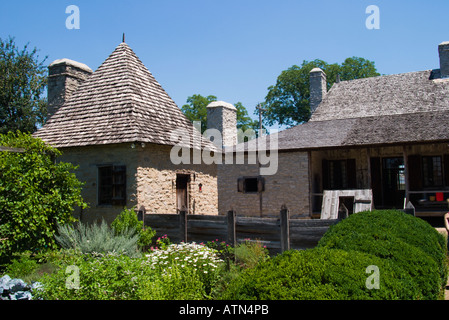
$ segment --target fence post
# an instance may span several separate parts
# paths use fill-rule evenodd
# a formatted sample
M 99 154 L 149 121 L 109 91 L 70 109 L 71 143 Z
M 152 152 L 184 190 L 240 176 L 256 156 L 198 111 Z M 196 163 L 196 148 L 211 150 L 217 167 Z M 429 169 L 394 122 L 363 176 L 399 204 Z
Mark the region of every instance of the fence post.
M 227 212 L 227 243 L 232 246 L 235 247 L 237 243 L 236 238 L 236 227 L 235 229 L 236 212 L 233 210 L 231 210 Z
M 186 211 L 181 211 L 179 212 L 180 220 L 180 232 L 179 237 L 180 235 L 180 240 L 186 242 L 188 241 L 187 236 L 187 215 Z
M 281 239 L 281 252 L 283 252 L 290 249 L 290 245 L 289 224 L 289 211 L 285 205 L 283 205 L 280 212 L 280 219 Z

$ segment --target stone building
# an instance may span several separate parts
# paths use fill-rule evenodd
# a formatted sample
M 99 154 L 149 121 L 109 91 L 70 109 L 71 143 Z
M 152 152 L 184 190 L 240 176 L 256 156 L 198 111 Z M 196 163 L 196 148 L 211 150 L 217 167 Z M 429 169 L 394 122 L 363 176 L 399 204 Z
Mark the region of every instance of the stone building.
M 87 65 L 67 59 L 57 60 L 50 64 L 48 86 L 49 120 L 35 135 L 63 152 L 62 160 L 80 166 L 76 173 L 79 179 L 85 183 L 82 195 L 90 208 L 83 210 L 77 208 L 75 214 L 83 221 L 97 221 L 103 217 L 110 222 L 125 207 L 134 207 L 147 213 L 174 213 L 184 210 L 191 214 L 218 214 L 217 183 L 217 167 L 203 162 L 176 163 L 171 158 L 173 151 L 184 152 L 190 155 L 196 152 L 215 152 L 219 151 L 210 141 L 202 137 L 127 44 L 122 42 L 94 73 Z
M 443 42 L 439 47 L 440 69 L 429 70 L 338 82 L 327 93 L 326 88 L 326 76 L 320 68 L 313 69 L 310 74 L 310 97 L 312 116 L 308 122 L 274 134 L 225 149 L 227 156 L 244 156 L 244 163 L 218 166 L 218 191 L 219 213 L 223 214 L 232 207 L 238 214 L 260 216 L 277 215 L 282 205 L 286 205 L 293 217 L 323 217 L 328 214 L 323 211 L 323 195 L 330 190 L 353 190 L 355 195 L 338 198 L 338 207 L 343 202 L 351 214 L 357 200 L 356 190 L 368 190 L 372 196 L 367 200 L 373 208 L 404 208 L 405 204 L 413 204 L 417 216 L 440 215 L 447 211 L 449 194 L 449 77 L 449 42 Z M 257 152 L 268 152 L 277 156 L 277 171 L 273 174 L 260 174 L 265 165 L 260 162 L 247 163 L 248 156 Z

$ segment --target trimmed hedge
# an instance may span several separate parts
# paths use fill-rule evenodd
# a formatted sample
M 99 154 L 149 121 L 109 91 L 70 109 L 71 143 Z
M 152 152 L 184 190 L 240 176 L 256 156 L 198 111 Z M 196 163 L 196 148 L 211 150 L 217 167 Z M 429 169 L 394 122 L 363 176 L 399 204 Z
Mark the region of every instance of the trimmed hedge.
M 353 215 L 331 227 L 319 242 L 318 247 L 334 248 L 346 250 L 353 250 L 370 253 L 394 263 L 409 273 L 420 286 L 424 299 L 436 299 L 440 289 L 446 285 L 447 279 L 447 248 L 445 238 L 425 221 L 421 219 L 396 210 L 378 210 L 358 213 Z
M 447 247 L 443 236 L 423 220 L 395 210 L 380 210 L 354 214 L 330 228 L 323 237 L 316 248 L 302 251 L 289 251 L 261 263 L 252 269 L 248 269 L 230 282 L 221 298 L 227 299 L 260 299 L 264 300 L 309 299 L 360 299 L 393 300 L 438 299 L 447 280 Z M 380 288 L 369 288 L 368 282 L 372 273 L 367 267 L 377 266 Z
M 401 269 L 385 260 L 370 254 L 355 251 L 351 252 L 337 249 L 316 248 L 302 251 L 291 250 L 259 264 L 255 269 L 248 269 L 237 278 L 232 280 L 221 298 L 231 300 L 341 300 L 345 299 L 366 300 L 396 300 L 415 299 L 419 298 L 420 292 L 412 277 Z M 366 270 L 369 265 L 376 265 L 380 271 L 380 289 L 368 289 L 366 283 L 371 273 Z

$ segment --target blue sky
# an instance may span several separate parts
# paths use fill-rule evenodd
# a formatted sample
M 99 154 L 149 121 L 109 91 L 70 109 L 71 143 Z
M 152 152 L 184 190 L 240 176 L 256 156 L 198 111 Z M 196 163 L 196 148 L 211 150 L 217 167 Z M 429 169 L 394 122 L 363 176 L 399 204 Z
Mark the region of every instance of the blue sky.
M 242 102 L 252 117 L 256 104 L 264 100 L 269 86 L 275 84 L 277 76 L 284 70 L 295 64 L 299 65 L 304 60 L 322 59 L 330 63 L 342 63 L 346 57 L 357 56 L 374 61 L 379 72 L 384 75 L 437 68 L 439 64 L 437 46 L 443 41 L 449 41 L 449 0 L 420 1 L 376 0 L 278 0 L 274 1 L 258 0 L 173 0 L 157 1 L 147 0 L 111 1 L 95 0 L 59 0 L 7 1 L 1 0 L 0 5 L 0 37 L 4 39 L 12 35 L 20 47 L 29 42 L 31 47 L 38 47 L 41 56 L 48 56 L 47 64 L 59 58 L 68 58 L 88 64 L 95 71 L 122 40 L 122 32 L 126 32 L 126 41 L 173 99 L 180 106 L 186 103 L 187 97 L 194 94 L 212 95 L 231 103 Z M 80 11 L 80 29 L 66 29 L 66 20 L 69 15 L 65 12 L 68 5 L 77 5 Z M 368 5 L 376 5 L 380 11 L 380 29 L 366 29 L 365 21 L 370 16 L 365 12 Z

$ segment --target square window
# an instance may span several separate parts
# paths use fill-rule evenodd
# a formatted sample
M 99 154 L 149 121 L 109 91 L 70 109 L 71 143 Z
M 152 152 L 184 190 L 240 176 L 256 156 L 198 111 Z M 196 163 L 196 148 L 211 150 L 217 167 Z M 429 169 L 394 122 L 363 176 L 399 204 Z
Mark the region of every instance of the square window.
M 265 179 L 261 177 L 242 177 L 238 179 L 238 192 L 249 193 L 254 193 L 263 192 L 265 187 Z
M 126 166 L 114 166 L 111 165 L 107 166 L 98 166 L 98 205 L 126 205 Z

